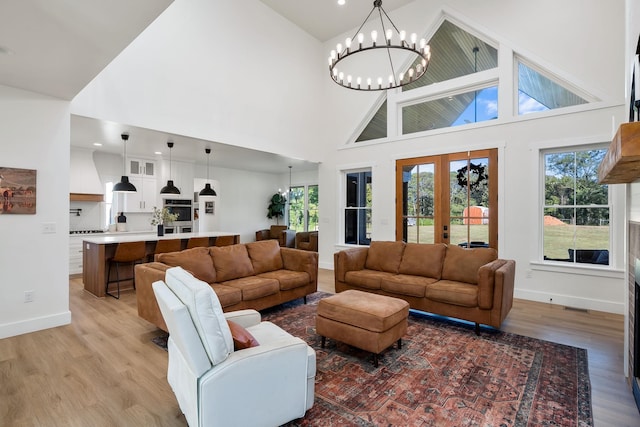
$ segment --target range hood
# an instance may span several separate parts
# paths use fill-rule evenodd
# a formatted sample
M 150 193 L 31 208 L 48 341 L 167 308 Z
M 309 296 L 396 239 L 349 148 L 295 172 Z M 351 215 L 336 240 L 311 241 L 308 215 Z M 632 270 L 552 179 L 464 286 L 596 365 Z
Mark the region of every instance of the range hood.
M 100 202 L 104 200 L 102 185 L 93 160 L 93 150 L 83 149 L 84 148 L 71 147 L 70 156 L 70 201 L 91 201 Z
M 598 171 L 599 183 L 606 184 L 631 183 L 640 180 L 640 122 L 630 122 L 621 124 L 609 147 L 607 152 L 599 167 Z

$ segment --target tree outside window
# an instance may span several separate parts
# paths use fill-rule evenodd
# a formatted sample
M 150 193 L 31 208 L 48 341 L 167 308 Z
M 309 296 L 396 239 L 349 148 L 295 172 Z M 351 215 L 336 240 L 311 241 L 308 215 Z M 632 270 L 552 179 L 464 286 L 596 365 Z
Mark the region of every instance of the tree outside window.
M 295 186 L 290 188 L 289 197 L 289 228 L 297 232 L 308 231 L 318 231 L 318 185 L 310 185 L 308 186 Z
M 606 149 L 588 149 L 565 152 L 549 152 L 544 154 L 545 182 L 544 180 L 545 198 L 543 209 L 543 256 L 545 260 L 578 263 L 609 265 L 610 241 L 610 228 L 609 224 L 610 212 L 608 186 L 598 183 L 598 167 L 606 153 Z

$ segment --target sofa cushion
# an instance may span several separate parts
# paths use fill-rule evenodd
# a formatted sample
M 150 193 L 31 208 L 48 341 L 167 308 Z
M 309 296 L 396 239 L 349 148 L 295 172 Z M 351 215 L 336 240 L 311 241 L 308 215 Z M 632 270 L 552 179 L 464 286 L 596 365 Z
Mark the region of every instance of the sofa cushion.
M 276 240 L 264 240 L 262 241 L 252 242 L 245 245 L 253 267 L 254 274 L 260 274 L 266 272 L 282 269 L 284 267 L 280 250 L 280 246 Z
M 472 284 L 446 280 L 441 280 L 429 285 L 428 284 L 425 295 L 429 299 L 438 302 L 466 307 L 478 307 L 478 287 Z
M 367 269 L 394 273 L 398 273 L 399 266 L 402 258 L 405 243 L 401 241 L 372 241 L 369 247 L 365 266 Z
M 311 280 L 308 272 L 284 270 L 276 270 L 258 275 L 258 277 L 264 278 L 275 279 L 279 281 L 280 290 L 288 290 L 308 285 Z
M 225 309 L 241 302 L 242 300 L 242 293 L 239 289 L 221 284 L 211 284 L 211 286 L 215 292 L 224 310 Z
M 259 344 L 257 340 L 243 327 L 237 323 L 227 320 L 232 336 L 234 345 L 234 349 L 235 351 L 258 346 Z
M 429 277 L 440 280 L 441 276 L 443 263 L 446 251 L 446 245 L 441 243 L 435 244 L 429 244 L 407 243 L 404 250 L 399 268 L 399 273 L 409 275 Z
M 271 279 L 254 276 L 247 276 L 249 277 L 240 278 L 224 282 L 224 285 L 239 289 L 242 293 L 242 301 L 246 301 L 253 300 L 273 295 L 279 292 L 280 288 L 279 282 L 275 279 Z
M 348 271 L 345 275 L 345 282 L 358 287 L 368 289 L 381 289 L 381 282 L 383 278 L 391 277 L 395 274 L 373 270 L 369 270 L 365 269 L 365 270 Z
M 233 339 L 220 303 L 215 293 L 208 284 L 196 278 L 180 267 L 174 267 L 166 270 L 166 284 L 188 309 L 202 343 L 212 364 L 216 365 L 226 359 L 233 351 Z
M 392 276 L 386 277 L 381 280 L 381 289 L 387 292 L 397 294 L 421 298 L 425 297 L 426 289 L 428 285 L 437 281 L 436 279 L 429 277 L 425 277 L 419 276 L 398 274 Z
M 447 247 L 442 274 L 442 279 L 447 280 L 477 284 L 478 272 L 481 266 L 497 259 L 497 251 L 492 248 L 474 248 L 468 249 L 453 245 Z
M 210 247 L 209 251 L 215 267 L 217 283 L 235 279 L 253 275 L 254 273 L 252 264 L 245 245 L 241 244 L 219 247 Z
M 161 253 L 156 255 L 157 261 L 173 267 L 179 266 L 193 274 L 197 278 L 208 283 L 212 283 L 216 281 L 216 272 L 210 256 L 208 248 L 204 247 L 195 247 L 197 248 L 188 249 L 177 252 Z

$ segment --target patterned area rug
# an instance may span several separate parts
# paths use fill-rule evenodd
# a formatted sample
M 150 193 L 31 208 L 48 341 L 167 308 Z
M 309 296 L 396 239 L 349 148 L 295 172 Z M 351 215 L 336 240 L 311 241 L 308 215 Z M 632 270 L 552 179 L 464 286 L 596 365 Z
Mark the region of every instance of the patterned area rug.
M 303 419 L 292 422 L 286 426 L 536 426 L 544 425 L 575 426 L 592 426 L 591 390 L 588 371 L 587 350 L 483 328 L 480 336 L 475 335 L 473 326 L 439 317 L 411 312 L 402 348 L 392 347 L 381 354 L 379 367 L 375 368 L 370 354 L 330 339 L 323 350 L 319 338 L 315 332 L 315 316 L 318 300 L 329 295 L 319 292 L 309 296 L 306 306 L 299 300 L 263 312 L 263 320 L 269 320 L 296 336 L 301 337 L 316 350 L 317 364 L 315 403 Z

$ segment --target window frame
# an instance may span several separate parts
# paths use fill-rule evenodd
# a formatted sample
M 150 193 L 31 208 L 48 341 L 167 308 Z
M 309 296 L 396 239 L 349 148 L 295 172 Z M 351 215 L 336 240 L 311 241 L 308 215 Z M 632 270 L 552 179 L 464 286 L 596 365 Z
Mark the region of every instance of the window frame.
M 309 230 L 310 220 L 309 187 L 317 187 L 319 192 L 319 184 L 302 184 L 300 185 L 292 185 L 288 192 L 287 223 L 289 228 L 293 229 L 291 225 L 291 190 L 295 188 L 303 188 L 303 216 L 304 214 L 303 223 L 303 231 L 318 231 L 319 225 L 317 221 L 315 230 Z
M 340 231 L 339 241 L 341 245 L 354 246 L 360 247 L 365 246 L 369 246 L 369 244 L 360 244 L 361 239 L 357 239 L 359 243 L 346 243 L 346 213 L 348 209 L 353 210 L 354 208 L 347 206 L 347 176 L 350 174 L 368 172 L 371 176 L 371 185 L 373 186 L 374 166 L 363 166 L 359 167 L 345 168 L 340 170 L 341 195 L 340 200 L 338 217 L 340 218 Z M 373 218 L 374 212 L 373 208 L 374 204 L 374 195 L 373 188 L 372 186 L 371 197 L 371 207 L 356 207 L 357 210 L 369 209 L 371 220 L 371 236 L 368 238 L 369 242 L 373 239 L 374 230 L 373 229 Z

